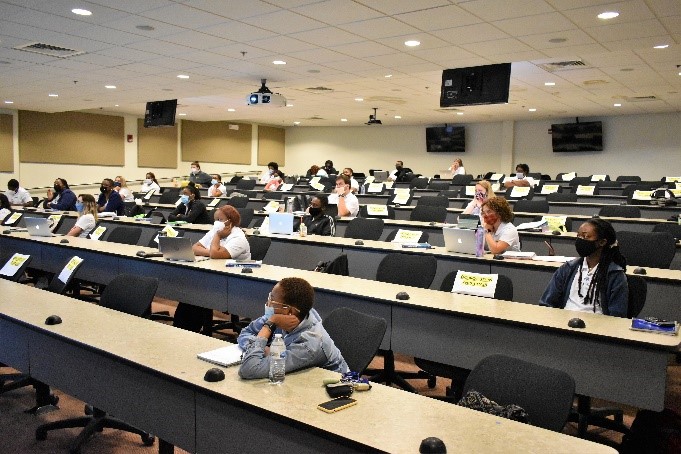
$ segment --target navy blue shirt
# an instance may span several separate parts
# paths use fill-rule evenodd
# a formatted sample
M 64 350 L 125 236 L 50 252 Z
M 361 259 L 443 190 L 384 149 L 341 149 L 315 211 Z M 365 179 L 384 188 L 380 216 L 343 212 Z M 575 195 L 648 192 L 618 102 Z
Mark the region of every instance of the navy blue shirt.
M 100 193 L 97 203 L 99 207 L 105 207 L 104 211 L 109 212 L 113 212 L 119 215 L 123 215 L 125 211 L 125 206 L 122 199 L 117 191 L 112 190 L 107 201 L 104 193 Z

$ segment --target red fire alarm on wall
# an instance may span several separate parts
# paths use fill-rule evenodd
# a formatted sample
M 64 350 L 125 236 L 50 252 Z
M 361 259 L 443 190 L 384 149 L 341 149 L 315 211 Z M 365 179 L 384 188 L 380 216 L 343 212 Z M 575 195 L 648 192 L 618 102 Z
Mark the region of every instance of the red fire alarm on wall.
M 127 137 L 127 141 L 128 143 L 132 143 L 133 141 L 133 136 L 132 134 L 128 134 Z

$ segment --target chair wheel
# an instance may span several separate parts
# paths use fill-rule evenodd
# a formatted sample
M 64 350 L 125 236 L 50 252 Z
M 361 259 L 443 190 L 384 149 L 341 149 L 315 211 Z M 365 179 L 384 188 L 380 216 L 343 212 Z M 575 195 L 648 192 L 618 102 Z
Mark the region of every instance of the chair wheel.
M 54 394 L 50 394 L 49 399 L 50 406 L 51 405 L 55 406 L 58 404 L 59 400 L 59 396 L 58 396 Z
M 144 434 L 146 435 L 141 435 L 142 441 L 145 446 L 151 446 L 154 444 L 155 440 L 155 436 L 151 434 Z
M 94 414 L 93 406 L 88 404 L 85 404 L 84 409 L 84 414 L 90 416 Z
M 47 431 L 42 429 L 36 429 L 36 440 L 41 441 L 42 441 L 46 440 L 47 436 Z
M 435 388 L 436 384 L 436 377 L 434 376 L 432 376 L 427 379 L 427 384 L 428 388 L 432 389 Z

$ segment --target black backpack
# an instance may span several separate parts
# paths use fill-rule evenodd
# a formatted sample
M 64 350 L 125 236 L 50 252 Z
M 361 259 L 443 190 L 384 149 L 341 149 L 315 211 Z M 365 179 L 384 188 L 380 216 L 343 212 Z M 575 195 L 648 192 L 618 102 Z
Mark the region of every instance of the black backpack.
M 348 259 L 346 254 L 341 254 L 336 258 L 332 260 L 324 262 L 320 261 L 315 268 L 314 271 L 321 272 L 329 274 L 333 274 L 347 276 L 349 275 Z
M 648 410 L 639 410 L 631 426 L 630 433 L 624 435 L 622 442 L 619 449 L 620 454 L 669 454 L 681 452 L 681 415 L 669 409 L 665 409 L 661 412 L 657 412 Z

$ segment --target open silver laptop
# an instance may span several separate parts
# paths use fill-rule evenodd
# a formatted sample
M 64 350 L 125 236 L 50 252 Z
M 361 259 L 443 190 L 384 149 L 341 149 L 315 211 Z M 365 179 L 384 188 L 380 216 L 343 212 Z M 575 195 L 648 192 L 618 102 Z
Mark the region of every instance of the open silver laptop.
M 476 255 L 476 231 L 471 229 L 463 229 L 452 227 L 443 227 L 443 234 L 446 251 L 458 253 Z
M 282 213 L 274 212 L 269 214 L 269 232 L 273 234 L 282 234 L 293 235 L 293 223 L 294 217 L 292 213 Z
M 191 262 L 207 260 L 209 257 L 199 257 L 195 256 L 192 250 L 192 243 L 190 237 L 177 237 L 159 236 L 159 248 L 163 256 L 166 260 L 177 261 Z
M 47 237 L 54 236 L 51 230 L 51 228 L 54 223 L 53 219 L 38 217 L 28 217 L 24 216 L 27 231 L 30 236 L 36 236 Z
M 373 177 L 374 175 L 374 182 L 383 182 L 387 180 L 389 175 L 389 171 L 375 171 Z

